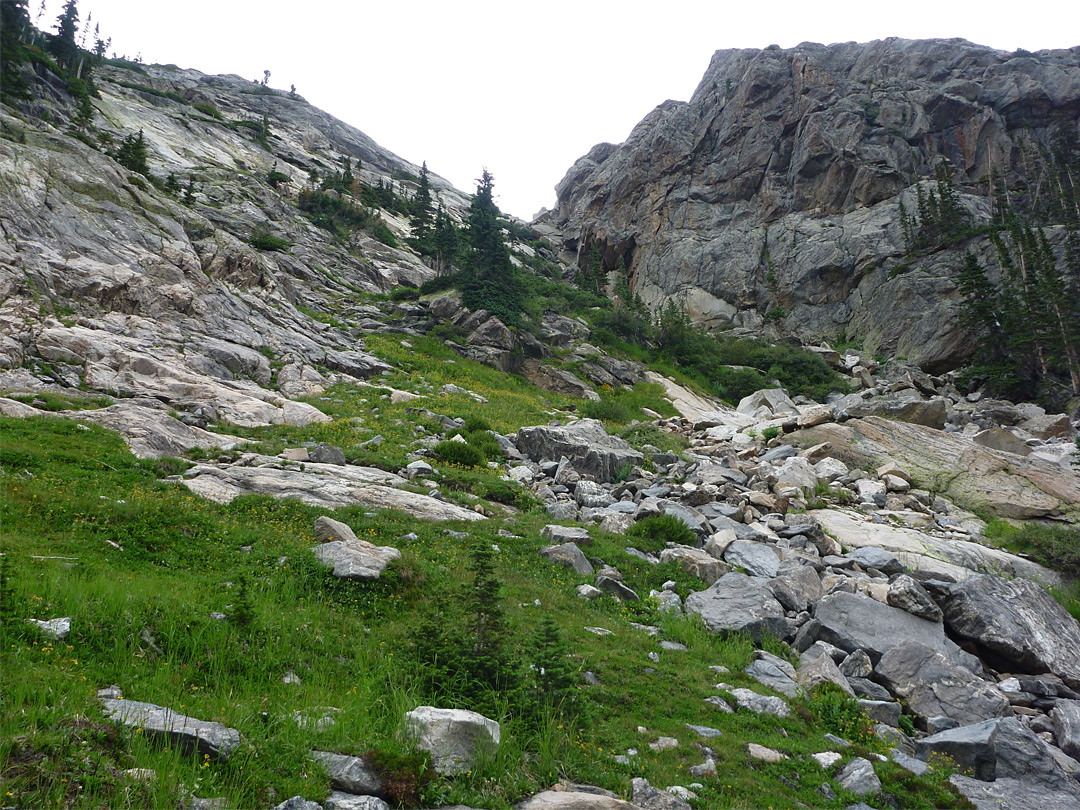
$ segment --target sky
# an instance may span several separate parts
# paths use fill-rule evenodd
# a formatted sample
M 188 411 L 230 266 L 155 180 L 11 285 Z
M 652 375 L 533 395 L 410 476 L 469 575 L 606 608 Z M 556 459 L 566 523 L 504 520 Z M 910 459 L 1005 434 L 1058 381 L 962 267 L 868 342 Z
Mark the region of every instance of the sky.
M 270 70 L 270 86 L 287 90 L 291 85 L 310 102 L 366 133 L 382 146 L 417 165 L 426 160 L 430 169 L 470 194 L 485 166 L 494 176 L 496 200 L 503 210 L 528 221 L 542 207 L 555 206 L 555 186 L 577 158 L 601 141 L 620 143 L 649 111 L 667 99 L 689 100 L 716 49 L 790 47 L 803 42 L 863 42 L 893 36 L 909 38 L 958 37 L 1003 50 L 1080 47 L 1080 3 L 1075 0 L 982 0 L 976 3 L 917 0 L 894 3 L 772 0 L 768 2 L 596 0 L 529 2 L 473 0 L 294 1 L 266 0 L 78 0 L 81 21 L 89 14 L 117 55 L 217 74 L 234 73 L 254 80 Z M 45 0 L 38 26 L 51 31 L 64 0 Z M 28 0 L 32 19 L 37 16 L 42 0 Z

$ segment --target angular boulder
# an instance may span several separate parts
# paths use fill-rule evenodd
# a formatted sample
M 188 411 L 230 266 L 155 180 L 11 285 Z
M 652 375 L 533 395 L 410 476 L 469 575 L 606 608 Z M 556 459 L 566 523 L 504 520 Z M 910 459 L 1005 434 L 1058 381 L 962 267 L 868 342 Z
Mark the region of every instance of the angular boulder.
M 706 590 L 690 594 L 686 599 L 684 605 L 686 612 L 700 615 L 710 630 L 720 633 L 733 632 L 745 632 L 759 642 L 767 632 L 782 638 L 788 634 L 788 626 L 783 608 L 773 596 L 768 586 L 769 581 L 732 572 L 721 577 Z
M 1055 739 L 1059 748 L 1074 758 L 1080 759 L 1080 701 L 1074 700 L 1058 700 L 1051 714 Z
M 644 463 L 644 455 L 635 450 L 623 439 L 607 434 L 601 422 L 591 419 L 584 419 L 564 427 L 548 426 L 532 426 L 520 428 L 515 439 L 515 444 L 521 452 L 534 461 L 558 459 L 565 456 L 579 473 L 590 476 L 601 482 L 611 482 L 621 469 Z
M 315 534 L 317 539 L 324 541 L 312 551 L 319 561 L 333 568 L 333 576 L 344 579 L 365 580 L 377 579 L 391 562 L 400 558 L 400 550 L 387 546 L 378 546 L 356 537 L 353 531 L 345 524 L 322 515 L 315 522 Z
M 917 642 L 937 651 L 946 651 L 943 624 L 930 622 L 884 604 L 861 594 L 838 592 L 823 597 L 815 606 L 814 617 L 821 625 L 817 637 L 847 652 L 863 649 L 875 663 L 886 651 L 906 642 Z
M 216 722 L 201 720 L 184 715 L 167 708 L 144 702 L 117 698 L 107 698 L 102 701 L 105 711 L 112 719 L 132 728 L 140 728 L 149 735 L 163 737 L 178 745 L 225 762 L 241 742 L 241 735 L 237 730 Z
M 1011 664 L 1014 669 L 1035 674 L 1049 672 L 1058 676 L 1074 689 L 1080 689 L 1080 624 L 1042 587 L 1026 579 L 1007 580 L 993 575 L 982 575 L 954 584 L 939 601 L 950 632 L 974 643 L 987 654 Z
M 778 574 L 780 566 L 780 559 L 776 551 L 771 547 L 765 544 L 744 540 L 737 540 L 730 544 L 724 553 L 724 560 L 734 566 L 741 567 L 751 576 L 755 577 L 772 578 Z
M 925 588 L 909 575 L 902 574 L 892 579 L 886 597 L 887 604 L 929 621 L 936 622 L 941 621 L 943 615 L 941 609 L 933 600 Z
M 708 585 L 712 584 L 725 574 L 731 571 L 731 566 L 714 558 L 703 550 L 683 545 L 678 545 L 662 550 L 659 557 L 661 563 L 675 562 L 687 573 L 698 578 Z
M 570 569 L 580 576 L 589 576 L 593 574 L 594 570 L 592 565 L 577 545 L 571 541 L 560 545 L 553 545 L 542 548 L 539 553 L 547 559 Z
M 407 735 L 416 742 L 417 747 L 430 753 L 435 770 L 441 774 L 455 774 L 467 770 L 480 752 L 496 749 L 500 741 L 500 724 L 473 711 L 422 706 L 405 714 L 405 726 Z
M 375 796 L 382 795 L 383 785 L 381 777 L 363 758 L 325 751 L 313 750 L 311 754 L 313 759 L 323 767 L 329 777 L 331 788 L 351 794 L 366 794 Z
M 1011 714 L 1009 699 L 992 684 L 977 677 L 969 670 L 952 661 L 940 652 L 916 643 L 905 643 L 891 649 L 882 656 L 875 669 L 878 679 L 896 696 L 904 700 L 910 710 L 924 718 L 946 716 L 963 726 Z

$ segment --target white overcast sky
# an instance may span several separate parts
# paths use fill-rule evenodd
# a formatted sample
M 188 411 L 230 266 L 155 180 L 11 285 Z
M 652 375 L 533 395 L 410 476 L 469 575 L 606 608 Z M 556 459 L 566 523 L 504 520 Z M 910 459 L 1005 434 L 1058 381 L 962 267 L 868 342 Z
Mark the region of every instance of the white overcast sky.
M 688 100 L 716 49 L 876 40 L 887 37 L 960 37 L 1003 50 L 1065 48 L 1080 45 L 1080 0 L 975 0 L 904 0 L 898 3 L 771 0 L 767 2 L 664 0 L 658 2 L 577 0 L 487 1 L 475 0 L 348 2 L 257 0 L 78 0 L 81 20 L 90 12 L 117 54 L 214 73 L 234 73 L 253 79 L 270 69 L 272 87 L 287 89 L 292 83 L 306 99 L 368 134 L 386 148 L 417 164 L 422 161 L 463 190 L 472 193 L 483 166 L 493 173 L 500 208 L 525 219 L 555 202 L 554 186 L 577 158 L 601 141 L 621 142 L 640 119 L 664 99 Z M 46 0 L 40 26 L 51 30 L 64 0 Z M 29 0 L 32 19 L 42 0 Z

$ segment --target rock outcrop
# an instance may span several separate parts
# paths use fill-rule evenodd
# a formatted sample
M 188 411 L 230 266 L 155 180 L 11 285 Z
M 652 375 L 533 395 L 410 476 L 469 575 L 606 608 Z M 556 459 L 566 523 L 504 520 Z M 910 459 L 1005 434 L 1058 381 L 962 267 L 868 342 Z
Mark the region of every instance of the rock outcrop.
M 692 319 L 707 326 L 759 327 L 770 310 L 787 331 L 813 338 L 859 335 L 871 351 L 892 351 L 928 368 L 954 367 L 972 348 L 958 322 L 955 278 L 965 248 L 989 255 L 987 239 L 970 240 L 954 248 L 909 258 L 900 218 L 901 203 L 909 213 L 918 209 L 918 189 L 932 190 L 935 166 L 948 160 L 965 214 L 973 226 L 989 221 L 986 177 L 1021 170 L 1022 151 L 1074 126 L 1080 106 L 1080 69 L 1076 50 L 1005 53 L 957 39 L 914 41 L 892 38 L 876 42 L 717 51 L 690 102 L 665 101 L 644 118 L 621 145 L 601 144 L 579 159 L 557 186 L 558 205 L 533 224 L 561 241 L 568 257 L 583 263 L 595 247 L 611 272 L 624 260 L 634 288 L 653 309 L 673 298 L 683 301 Z

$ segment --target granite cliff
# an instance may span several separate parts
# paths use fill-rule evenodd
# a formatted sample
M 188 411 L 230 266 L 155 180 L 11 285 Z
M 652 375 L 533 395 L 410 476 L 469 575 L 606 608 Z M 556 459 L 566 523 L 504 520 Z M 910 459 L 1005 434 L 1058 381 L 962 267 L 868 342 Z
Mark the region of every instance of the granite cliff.
M 955 367 L 971 354 L 971 340 L 958 323 L 956 277 L 966 249 L 986 260 L 991 255 L 987 238 L 976 235 L 940 249 L 910 253 L 899 214 L 917 210 L 919 189 L 930 191 L 939 164 L 953 177 L 966 220 L 975 232 L 991 217 L 990 175 L 1002 177 L 1022 194 L 1038 195 L 1040 156 L 1060 137 L 1076 137 L 1080 105 L 1080 49 L 1005 53 L 956 39 L 920 41 L 888 39 L 867 44 L 802 44 L 797 47 L 717 51 L 690 102 L 664 101 L 636 126 L 624 144 L 599 144 L 576 162 L 557 187 L 558 205 L 538 218 L 537 227 L 561 241 L 568 258 L 584 266 L 596 247 L 608 272 L 625 264 L 633 287 L 654 309 L 672 298 L 683 301 L 692 319 L 707 326 L 760 328 L 774 322 L 773 336 L 786 333 L 809 339 L 857 338 L 868 351 L 902 355 L 933 372 Z M 1049 228 L 1050 241 L 1060 245 L 1061 229 Z

